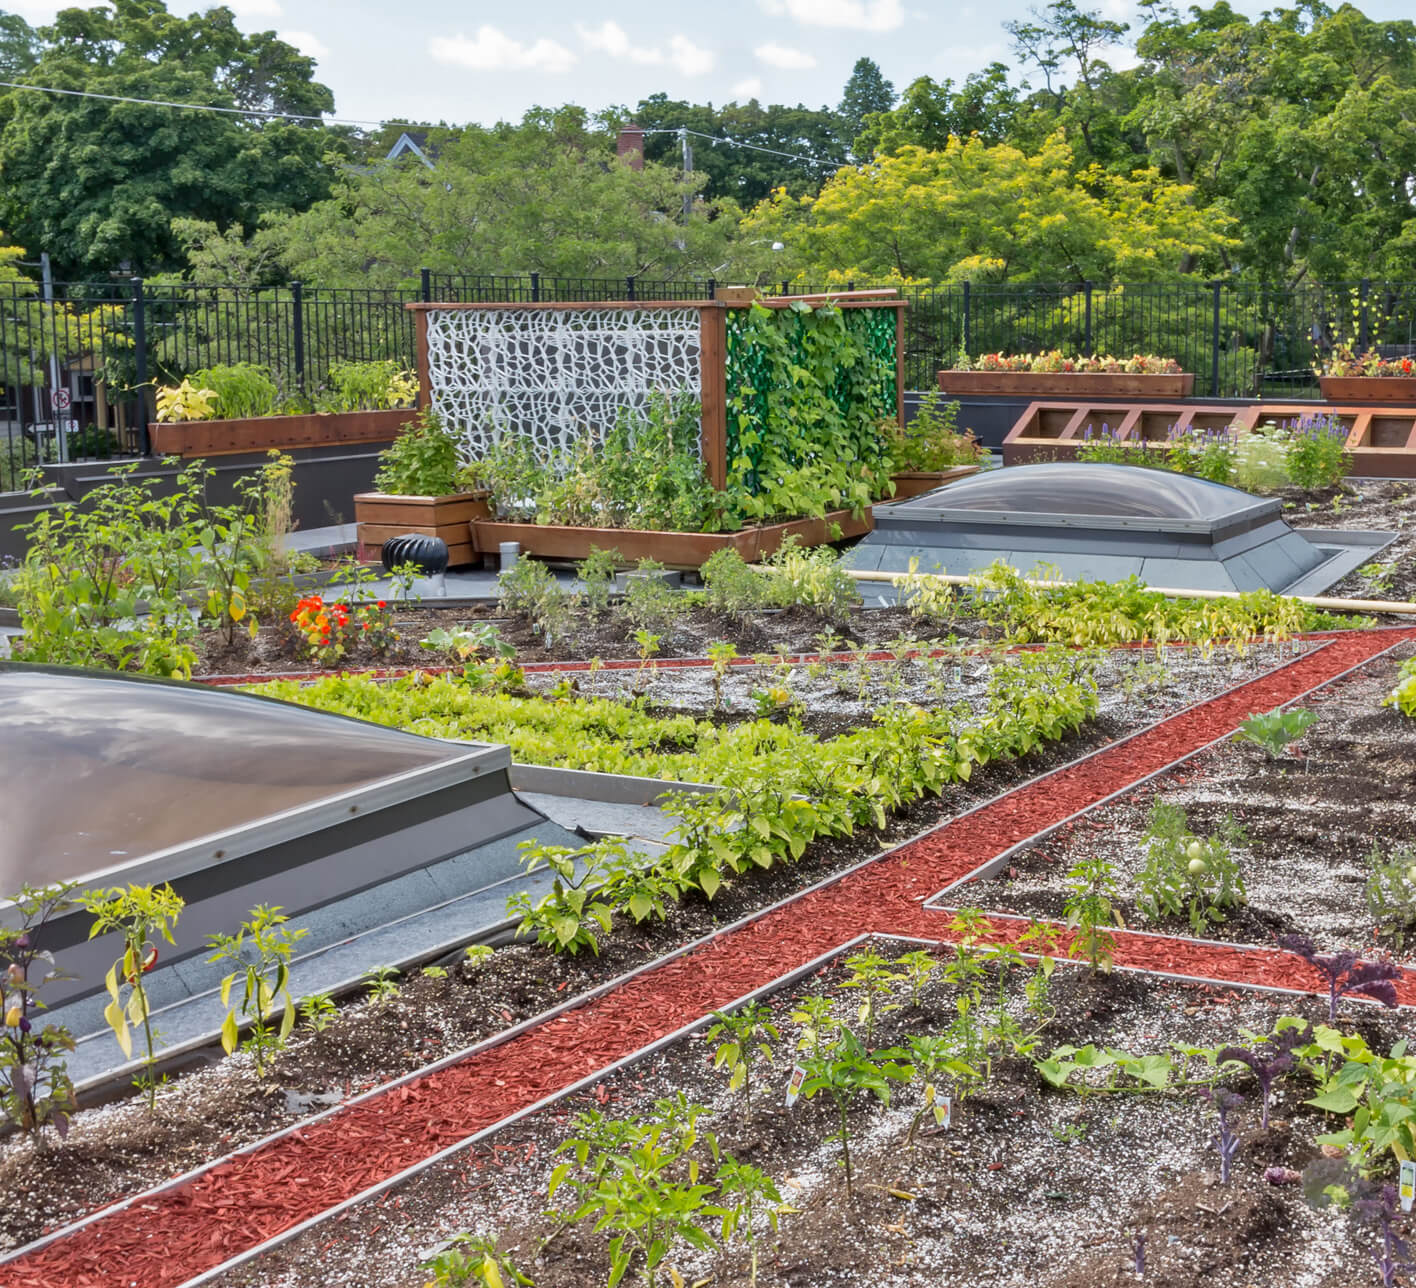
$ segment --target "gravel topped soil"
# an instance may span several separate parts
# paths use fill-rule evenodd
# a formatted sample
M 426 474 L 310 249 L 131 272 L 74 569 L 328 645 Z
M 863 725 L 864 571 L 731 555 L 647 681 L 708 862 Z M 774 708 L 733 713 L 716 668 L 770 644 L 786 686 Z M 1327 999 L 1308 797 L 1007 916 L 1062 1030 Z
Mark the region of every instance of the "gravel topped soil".
M 1289 488 L 1280 493 L 1284 502 L 1283 517 L 1294 527 L 1340 528 L 1397 531 L 1396 540 L 1372 562 L 1378 566 L 1376 571 L 1366 571 L 1366 564 L 1323 593 L 1328 596 L 1406 601 L 1416 600 L 1416 482 L 1406 480 L 1347 479 L 1338 487 L 1307 493 Z
M 1374 845 L 1384 854 L 1416 840 L 1416 722 L 1380 704 L 1394 685 L 1399 664 L 1416 650 L 1406 644 L 1304 699 L 1300 705 L 1318 718 L 1290 754 L 1271 761 L 1261 748 L 1235 739 L 1198 754 L 1161 783 L 1093 811 L 1082 824 L 1053 833 L 1043 843 L 1013 857 L 998 876 L 955 887 L 946 901 L 1042 917 L 1061 916 L 1067 871 L 1084 858 L 1101 853 L 1115 865 L 1120 894 L 1118 908 L 1127 925 L 1178 934 L 1190 933 L 1188 919 L 1170 916 L 1151 926 L 1137 906 L 1138 874 L 1144 866 L 1149 815 L 1155 800 L 1184 808 L 1189 829 L 1201 837 L 1216 834 L 1230 817 L 1243 828 L 1248 841 L 1238 849 L 1248 902 L 1205 930 L 1206 937 L 1248 943 L 1271 943 L 1276 935 L 1301 931 L 1326 951 L 1379 944 L 1405 962 L 1416 961 L 1416 947 L 1408 931 L 1401 946 L 1387 926 L 1381 935 L 1363 897 Z
M 680 1093 L 707 1110 L 698 1125 L 716 1134 L 722 1150 L 774 1177 L 789 1208 L 777 1233 L 758 1227 L 759 1284 L 810 1288 L 831 1282 L 893 1288 L 941 1283 L 1037 1288 L 1133 1283 L 1135 1235 L 1146 1238 L 1146 1282 L 1176 1288 L 1328 1288 L 1375 1281 L 1363 1273 L 1373 1238 L 1342 1214 L 1308 1208 L 1295 1185 L 1274 1186 L 1262 1178 L 1266 1167 L 1300 1168 L 1318 1154 L 1314 1138 L 1333 1123 L 1302 1103 L 1310 1083 L 1295 1077 L 1279 1085 L 1268 1129 L 1261 1129 L 1253 1079 L 1231 1080 L 1247 1097 L 1236 1122 L 1241 1140 L 1230 1185 L 1219 1184 L 1213 1114 L 1191 1089 L 1157 1094 L 1080 1094 L 1047 1088 L 1028 1059 L 1001 1053 L 984 1088 L 954 1103 L 950 1126 L 939 1130 L 928 1115 L 913 1150 L 904 1141 L 923 1097 L 921 1080 L 895 1087 L 888 1107 L 860 1095 L 849 1110 L 856 1192 L 846 1198 L 834 1106 L 826 1095 L 786 1108 L 783 1096 L 803 1028 L 790 1017 L 803 995 L 789 990 L 768 1003 L 782 1036 L 769 1063 L 755 1071 L 754 1115 L 745 1123 L 742 1098 L 711 1065 L 711 1047 L 697 1034 L 479 1142 L 328 1227 L 319 1228 L 216 1280 L 229 1288 L 414 1288 L 427 1278 L 418 1264 L 461 1230 L 487 1236 L 542 1288 L 586 1288 L 606 1282 L 608 1236 L 546 1216 L 548 1178 L 581 1110 L 629 1120 L 651 1116 L 657 1100 Z M 1325 1019 L 1312 1000 L 1219 990 L 1123 974 L 1091 979 L 1078 967 L 1054 973 L 1050 994 L 1057 1016 L 1041 1027 L 1038 1055 L 1063 1042 L 1120 1047 L 1136 1054 L 1167 1052 L 1171 1042 L 1220 1047 L 1248 1030 L 1267 1034 L 1280 1014 Z M 935 976 L 915 1006 L 899 987 L 875 1029 L 878 1047 L 945 1030 L 956 1019 L 958 991 Z M 750 1258 L 742 1242 L 719 1254 L 677 1246 L 666 1261 L 689 1282 L 746 1284 Z M 1370 1044 L 1384 1050 L 1411 1030 L 1410 1018 L 1363 1011 L 1357 1023 Z M 836 1018 L 859 1030 L 859 994 L 841 990 L 843 971 L 833 967 L 808 992 L 833 997 Z M 1013 1018 L 1034 1029 L 1016 977 L 1005 996 Z M 886 958 L 918 945 L 874 943 Z M 989 980 L 983 1005 L 996 1005 L 996 980 Z

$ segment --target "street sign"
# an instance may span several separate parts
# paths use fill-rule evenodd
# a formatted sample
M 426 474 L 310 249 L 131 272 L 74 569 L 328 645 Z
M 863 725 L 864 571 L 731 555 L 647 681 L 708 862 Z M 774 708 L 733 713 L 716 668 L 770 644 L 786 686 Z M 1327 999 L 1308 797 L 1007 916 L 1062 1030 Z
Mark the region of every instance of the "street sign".
M 69 391 L 63 388 L 54 390 L 51 396 L 52 406 L 55 411 L 65 411 L 69 409 L 71 405 L 71 395 Z

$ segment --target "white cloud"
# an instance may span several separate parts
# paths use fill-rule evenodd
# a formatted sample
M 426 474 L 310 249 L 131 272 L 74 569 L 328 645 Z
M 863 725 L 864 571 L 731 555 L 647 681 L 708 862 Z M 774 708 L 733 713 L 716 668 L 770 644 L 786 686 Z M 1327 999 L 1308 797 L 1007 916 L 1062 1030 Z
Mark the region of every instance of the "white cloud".
M 545 38 L 538 39 L 534 44 L 525 44 L 511 38 L 498 28 L 484 25 L 478 28 L 475 38 L 470 38 L 460 33 L 454 36 L 435 36 L 429 42 L 429 54 L 435 61 L 476 70 L 537 70 L 551 74 L 567 72 L 577 61 L 575 54 L 556 42 Z
M 282 6 L 279 0 L 224 0 L 225 5 L 230 8 L 239 20 L 276 18 L 282 15 Z
M 739 82 L 732 87 L 731 92 L 733 101 L 744 102 L 760 97 L 764 87 L 761 78 L 755 77 L 750 77 Z
M 614 58 L 625 59 L 643 65 L 661 65 L 664 61 L 664 54 L 660 49 L 632 46 L 626 32 L 612 20 L 607 20 L 598 28 L 588 28 L 581 24 L 576 24 L 576 29 L 581 39 L 591 50 L 604 53 Z
M 815 67 L 817 61 L 813 55 L 798 49 L 773 43 L 768 43 L 757 47 L 753 52 L 758 60 L 781 70 L 805 70 Z
M 804 25 L 850 29 L 878 32 L 891 31 L 903 25 L 905 16 L 902 0 L 760 0 L 762 9 L 771 16 L 787 16 Z
M 279 39 L 294 47 L 307 56 L 316 59 L 325 58 L 329 52 L 328 47 L 313 33 L 301 30 L 284 30 L 277 32 Z
M 681 75 L 690 77 L 704 75 L 713 69 L 716 59 L 713 50 L 695 45 L 683 35 L 674 35 L 670 40 L 669 62 Z
M 606 20 L 596 29 L 577 24 L 577 33 L 588 48 L 615 58 L 646 66 L 661 66 L 667 63 L 684 76 L 701 76 L 712 70 L 716 60 L 713 51 L 696 45 L 681 33 L 670 37 L 667 53 L 662 47 L 638 46 L 632 44 L 626 32 L 612 20 Z

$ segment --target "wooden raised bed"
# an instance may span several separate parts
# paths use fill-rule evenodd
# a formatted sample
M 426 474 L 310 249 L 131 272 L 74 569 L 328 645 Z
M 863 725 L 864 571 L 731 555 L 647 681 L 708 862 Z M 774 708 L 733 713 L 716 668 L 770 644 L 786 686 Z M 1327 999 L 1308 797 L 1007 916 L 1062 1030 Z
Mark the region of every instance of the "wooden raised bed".
M 1416 376 L 1358 376 L 1354 377 L 1320 376 L 1319 384 L 1324 399 L 1332 403 L 1355 403 L 1376 402 L 1416 406 Z
M 649 557 L 673 568 L 698 568 L 719 549 L 735 549 L 746 562 L 753 563 L 773 555 L 790 536 L 796 536 L 803 546 L 823 545 L 834 539 L 828 529 L 832 523 L 840 525 L 840 539 L 862 536 L 873 529 L 873 512 L 869 507 L 859 520 L 846 510 L 835 511 L 819 519 L 811 518 L 747 528 L 737 532 L 703 533 L 542 525 L 477 519 L 471 524 L 473 545 L 481 553 L 496 553 L 501 542 L 519 542 L 523 553 L 554 559 L 581 560 L 589 556 L 591 549 L 614 550 L 632 563 Z
M 1158 398 L 1192 396 L 1195 377 L 1193 373 L 1166 374 L 962 371 L 944 369 L 938 372 L 938 386 L 946 395 L 981 394 L 1074 399 L 1086 397 L 1117 398 L 1139 397 Z
M 1336 417 L 1348 430 L 1346 449 L 1352 456 L 1351 476 L 1416 478 L 1416 406 L 1377 409 L 1370 406 L 1325 406 L 1309 404 L 1259 404 L 1242 409 L 1206 404 L 1134 405 L 1060 401 L 1031 403 L 1003 439 L 1004 466 L 1038 461 L 1075 459 L 1090 427 L 1095 437 L 1107 426 L 1117 440 L 1164 450 L 1169 444 L 1171 430 L 1221 430 L 1234 425 L 1242 434 L 1268 422 L 1290 421 L 1322 415 Z
M 468 524 L 491 516 L 487 492 L 481 491 L 441 496 L 404 496 L 374 492 L 355 494 L 355 514 L 358 527 L 358 556 L 361 561 L 376 559 L 382 543 L 393 537 L 412 533 L 443 538 L 448 547 L 450 567 L 479 564 L 480 558 Z
M 416 409 L 405 409 L 304 414 L 253 418 L 149 424 L 149 438 L 155 454 L 193 458 L 266 451 L 274 449 L 392 441 L 416 414 Z
M 924 494 L 952 481 L 978 473 L 980 468 L 976 465 L 960 465 L 937 471 L 905 471 L 891 475 L 896 488 L 891 500 L 900 501 Z

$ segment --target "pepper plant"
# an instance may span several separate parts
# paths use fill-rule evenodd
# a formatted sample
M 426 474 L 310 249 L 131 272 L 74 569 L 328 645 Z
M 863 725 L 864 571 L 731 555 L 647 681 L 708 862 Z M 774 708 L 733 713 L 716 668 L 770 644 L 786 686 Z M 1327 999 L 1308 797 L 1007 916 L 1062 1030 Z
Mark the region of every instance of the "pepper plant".
M 55 966 L 53 955 L 38 946 L 47 922 L 70 898 L 72 882 L 41 888 L 26 885 L 10 899 L 20 919 L 17 926 L 0 924 L 0 1016 L 0 1110 L 18 1129 L 28 1132 L 37 1149 L 45 1146 L 44 1127 L 51 1126 L 63 1140 L 68 1134 L 70 1117 L 76 1108 L 73 1087 L 67 1072 L 65 1054 L 76 1046 L 68 1030 L 56 1024 L 39 1025 L 38 1012 L 46 1008 L 39 992 L 50 982 L 70 978 Z
M 853 1196 L 853 1173 L 849 1147 L 850 1129 L 848 1111 L 855 1099 L 862 1094 L 870 1095 L 888 1105 L 890 1098 L 890 1082 L 907 1082 L 913 1075 L 913 1067 L 907 1062 L 905 1050 L 893 1047 L 869 1053 L 852 1031 L 843 1027 L 833 1044 L 819 1055 L 808 1057 L 803 1063 L 807 1076 L 801 1086 L 801 1096 L 807 1101 L 824 1092 L 834 1101 L 838 1113 L 839 1129 L 829 1138 L 840 1141 L 848 1200 Z
M 121 936 L 122 952 L 105 976 L 105 984 L 110 1000 L 103 1013 L 125 1057 L 133 1056 L 131 1028 L 141 1028 L 145 1071 L 134 1083 L 146 1093 L 150 1112 L 156 1110 L 156 1083 L 152 1072 L 156 1062 L 156 1037 L 151 1022 L 151 1010 L 143 976 L 155 966 L 159 951 L 153 940 L 154 935 L 170 944 L 175 942 L 172 932 L 185 902 L 168 884 L 161 887 L 131 884 L 125 889 L 121 887 L 84 892 L 79 902 L 95 917 L 89 938 L 114 931 Z M 127 1001 L 122 998 L 126 987 Z
M 772 1043 L 780 1040 L 780 1030 L 770 1020 L 771 1010 L 762 1002 L 749 1002 L 733 1013 L 712 1012 L 716 1023 L 708 1030 L 707 1039 L 710 1043 L 717 1042 L 713 1059 L 714 1068 L 727 1068 L 730 1073 L 729 1091 L 744 1091 L 744 1122 L 752 1122 L 751 1086 L 752 1066 L 757 1063 L 770 1063 L 773 1056 Z
M 304 929 L 290 930 L 284 925 L 288 920 L 279 907 L 261 904 L 256 907 L 234 936 L 214 932 L 208 945 L 215 950 L 207 962 L 230 961 L 242 964 L 224 978 L 220 987 L 222 1005 L 228 1008 L 221 1030 L 222 1046 L 229 1055 L 239 1046 L 240 1016 L 252 1022 L 247 1046 L 252 1050 L 257 1075 L 264 1074 L 275 1054 L 283 1048 L 296 1022 L 296 1004 L 289 990 L 289 965 L 295 944 L 309 932 Z M 230 1004 L 233 985 L 244 976 L 244 990 L 239 1008 Z M 278 1027 L 267 1022 L 279 1010 L 281 1017 Z M 247 955 L 247 938 L 255 960 Z

